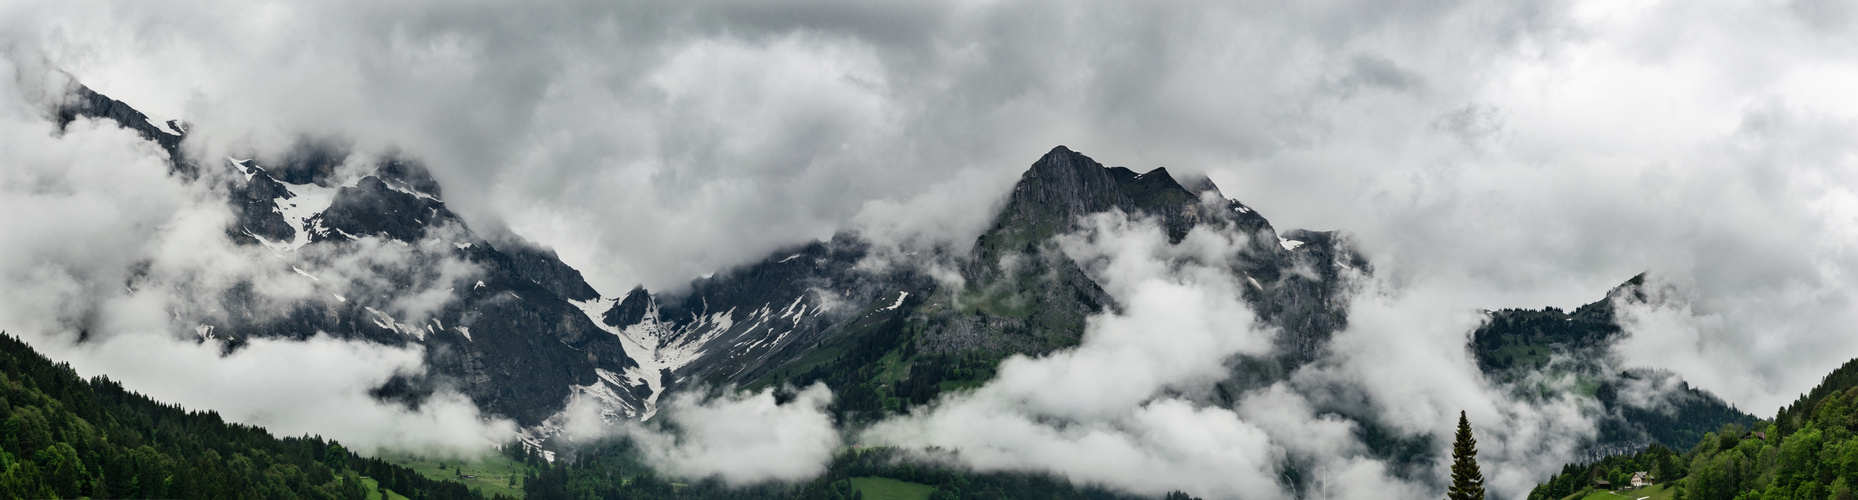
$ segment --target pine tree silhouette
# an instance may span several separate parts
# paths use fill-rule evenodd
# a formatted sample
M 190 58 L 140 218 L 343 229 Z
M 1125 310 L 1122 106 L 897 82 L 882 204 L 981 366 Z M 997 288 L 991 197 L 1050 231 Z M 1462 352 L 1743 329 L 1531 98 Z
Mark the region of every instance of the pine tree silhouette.
M 1476 442 L 1464 412 L 1462 410 L 1453 447 L 1453 463 L 1451 467 L 1452 484 L 1448 490 L 1447 500 L 1485 500 L 1484 480 L 1476 462 Z

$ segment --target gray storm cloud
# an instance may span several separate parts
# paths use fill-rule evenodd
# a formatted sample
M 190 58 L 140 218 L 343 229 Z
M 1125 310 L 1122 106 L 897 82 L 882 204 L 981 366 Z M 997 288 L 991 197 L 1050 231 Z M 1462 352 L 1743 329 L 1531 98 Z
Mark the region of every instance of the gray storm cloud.
M 1335 135 L 1332 115 L 1358 111 L 1361 104 L 1391 101 L 1405 118 L 1435 103 L 1413 101 L 1456 91 L 1458 81 L 1421 71 L 1498 57 L 1552 28 L 1561 6 L 1351 2 L 1302 7 L 1193 2 L 1159 5 L 1060 2 L 911 4 L 903 3 L 759 2 L 477 4 L 332 2 L 267 4 L 210 1 L 160 8 L 127 1 L 12 4 L 7 32 L 112 96 L 194 123 L 195 149 L 277 151 L 300 134 L 353 138 L 362 149 L 401 148 L 437 167 L 452 202 L 476 221 L 496 220 L 555 248 L 610 292 L 642 282 L 654 290 L 680 287 L 688 278 L 853 226 L 922 228 L 947 241 L 970 242 L 1025 161 L 1061 142 L 1136 163 L 1199 170 L 1320 146 Z

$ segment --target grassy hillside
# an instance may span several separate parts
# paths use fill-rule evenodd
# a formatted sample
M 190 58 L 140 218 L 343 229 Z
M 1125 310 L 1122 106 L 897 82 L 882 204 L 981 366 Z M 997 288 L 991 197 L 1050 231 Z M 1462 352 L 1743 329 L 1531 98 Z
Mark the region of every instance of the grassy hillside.
M 532 457 L 527 464 L 522 458 L 505 455 L 484 456 L 467 461 L 405 455 L 388 454 L 382 458 L 390 462 L 410 469 L 427 478 L 437 481 L 450 481 L 462 484 L 471 490 L 485 496 L 523 497 L 521 482 L 523 477 L 533 472 L 532 463 L 537 462 Z
M 933 487 L 926 485 L 879 477 L 857 477 L 849 479 L 851 484 L 862 496 L 866 500 L 928 500 L 931 496 L 937 490 Z

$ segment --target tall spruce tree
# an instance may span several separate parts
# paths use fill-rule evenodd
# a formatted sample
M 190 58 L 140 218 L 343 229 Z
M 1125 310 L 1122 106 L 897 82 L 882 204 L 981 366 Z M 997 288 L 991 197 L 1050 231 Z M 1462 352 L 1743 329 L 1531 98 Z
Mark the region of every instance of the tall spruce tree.
M 1485 500 L 1484 481 L 1476 461 L 1476 442 L 1464 412 L 1462 410 L 1453 448 L 1452 484 L 1448 490 L 1447 500 Z

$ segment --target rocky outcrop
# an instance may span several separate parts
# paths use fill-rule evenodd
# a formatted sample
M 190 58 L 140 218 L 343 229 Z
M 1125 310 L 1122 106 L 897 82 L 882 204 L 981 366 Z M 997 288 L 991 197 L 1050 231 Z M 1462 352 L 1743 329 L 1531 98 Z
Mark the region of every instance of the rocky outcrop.
M 185 125 L 174 121 L 158 126 L 148 116 L 125 103 L 100 94 L 87 87 L 74 84 L 67 94 L 66 99 L 53 110 L 61 130 L 80 117 L 114 120 L 122 127 L 136 132 L 145 139 L 155 143 L 168 153 L 170 164 L 174 171 L 190 178 L 198 175 L 198 167 L 181 153 L 180 147 L 185 131 Z

